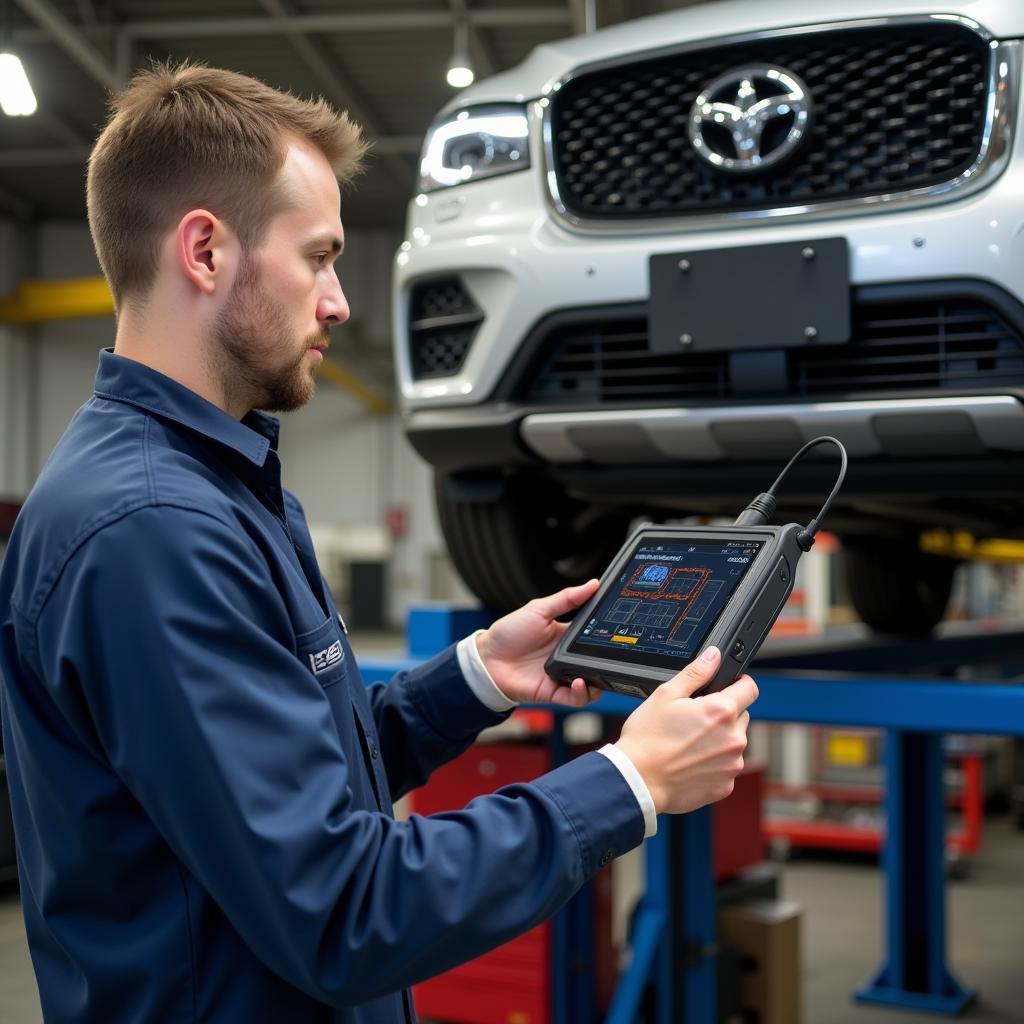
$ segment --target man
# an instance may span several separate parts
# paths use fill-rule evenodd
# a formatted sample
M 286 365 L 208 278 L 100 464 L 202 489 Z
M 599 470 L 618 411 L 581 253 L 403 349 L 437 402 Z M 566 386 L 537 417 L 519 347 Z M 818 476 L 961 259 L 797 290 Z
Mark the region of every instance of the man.
M 583 706 L 592 696 L 582 680 L 560 688 L 543 673 L 544 660 L 565 627 L 555 620 L 590 597 L 597 581 L 536 601 L 388 685 L 364 688 L 335 607 L 317 567 L 302 508 L 280 485 L 276 421 L 258 410 L 290 410 L 309 400 L 331 328 L 350 313 L 332 263 L 343 247 L 337 179 L 352 176 L 363 148 L 356 127 L 321 103 L 305 103 L 238 74 L 195 66 L 157 67 L 139 75 L 119 97 L 89 160 L 89 224 L 119 311 L 115 346 L 101 354 L 94 397 L 76 414 L 26 502 L 0 573 L 0 664 L 4 734 L 28 937 L 47 1021 L 301 1021 L 411 1022 L 410 984 L 485 952 L 556 911 L 596 870 L 655 831 L 655 813 L 688 811 L 727 794 L 740 767 L 755 684 L 746 676 L 723 694 L 688 699 L 713 673 L 719 654 L 711 651 L 634 711 L 615 744 L 449 814 L 395 822 L 392 803 L 525 699 Z

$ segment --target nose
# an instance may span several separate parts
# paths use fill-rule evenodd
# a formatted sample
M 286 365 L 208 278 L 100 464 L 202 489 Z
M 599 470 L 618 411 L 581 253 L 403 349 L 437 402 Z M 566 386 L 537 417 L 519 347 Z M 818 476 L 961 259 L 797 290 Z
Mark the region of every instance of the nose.
M 318 322 L 331 326 L 346 322 L 350 316 L 350 308 L 336 273 L 331 270 L 329 286 L 319 298 L 316 313 Z

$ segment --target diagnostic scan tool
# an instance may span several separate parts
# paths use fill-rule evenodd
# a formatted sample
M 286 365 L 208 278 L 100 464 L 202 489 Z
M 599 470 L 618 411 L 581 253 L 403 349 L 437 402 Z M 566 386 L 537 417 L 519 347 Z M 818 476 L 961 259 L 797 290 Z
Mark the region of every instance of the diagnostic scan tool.
M 642 698 L 681 670 L 707 646 L 716 645 L 724 654 L 717 675 L 701 692 L 721 690 L 743 673 L 790 596 L 799 557 L 813 545 L 814 537 L 846 475 L 846 451 L 837 439 L 823 436 L 808 443 L 792 459 L 769 490 L 754 499 L 731 527 L 641 525 L 615 558 L 592 599 L 578 612 L 545 666 L 552 678 L 568 684 L 578 676 L 599 687 Z M 810 524 L 766 525 L 777 505 L 776 490 L 794 464 L 810 449 L 828 442 L 839 449 L 842 464 L 836 484 L 817 517 Z

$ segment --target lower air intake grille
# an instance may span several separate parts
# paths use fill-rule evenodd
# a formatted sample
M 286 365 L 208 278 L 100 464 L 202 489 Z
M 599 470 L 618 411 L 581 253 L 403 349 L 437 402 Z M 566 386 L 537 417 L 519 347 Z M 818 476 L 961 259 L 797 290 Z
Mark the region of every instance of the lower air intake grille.
M 413 287 L 409 309 L 409 337 L 413 379 L 452 376 L 460 371 L 478 328 L 484 317 L 456 276 L 420 281 Z
M 850 390 L 972 389 L 1024 385 L 1024 345 L 1020 334 L 996 310 L 975 299 L 870 305 L 855 310 L 853 341 L 848 345 L 790 350 L 789 371 L 792 392 L 804 396 L 828 395 Z
M 720 354 L 682 356 L 654 354 L 649 351 L 646 317 L 562 325 L 545 339 L 536 375 L 526 383 L 525 400 L 531 403 L 627 403 L 725 397 L 727 393 L 727 360 Z
M 1024 387 L 1024 342 L 1020 331 L 995 308 L 979 298 L 942 299 L 854 303 L 851 338 L 849 344 L 792 348 L 786 351 L 788 387 L 785 397 L 770 391 L 771 397 L 840 398 L 852 392 Z M 527 404 L 578 405 L 648 403 L 665 404 L 735 398 L 749 401 L 752 395 L 749 384 L 737 395 L 732 386 L 729 353 L 658 354 L 648 351 L 647 319 L 639 310 L 637 315 L 574 323 L 562 320 L 547 331 L 516 395 Z

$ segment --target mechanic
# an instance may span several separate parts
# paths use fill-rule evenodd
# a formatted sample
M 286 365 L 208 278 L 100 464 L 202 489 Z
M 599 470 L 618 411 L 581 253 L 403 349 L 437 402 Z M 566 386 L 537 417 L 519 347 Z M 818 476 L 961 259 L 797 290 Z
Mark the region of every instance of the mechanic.
M 88 163 L 88 213 L 95 246 L 118 307 L 115 345 L 101 353 L 94 394 L 73 418 L 23 507 L 0 574 L 0 665 L 4 740 L 29 944 L 47 1022 L 289 1021 L 409 1022 L 414 1018 L 408 986 L 493 948 L 551 916 L 600 868 L 656 831 L 656 812 L 685 812 L 727 795 L 740 768 L 755 685 L 747 676 L 722 693 L 689 699 L 713 673 L 720 653 L 711 649 L 634 711 L 616 743 L 447 814 L 395 821 L 391 804 L 525 700 L 583 706 L 596 695 L 580 680 L 561 688 L 543 674 L 543 661 L 566 626 L 555 621 L 590 598 L 597 580 L 534 601 L 389 684 L 364 687 L 335 605 L 318 568 L 302 507 L 281 485 L 277 421 L 261 410 L 288 411 L 309 401 L 331 328 L 350 315 L 333 263 L 343 246 L 339 183 L 352 177 L 365 149 L 357 127 L 322 101 L 305 102 L 240 74 L 193 65 L 153 65 L 118 95 Z

